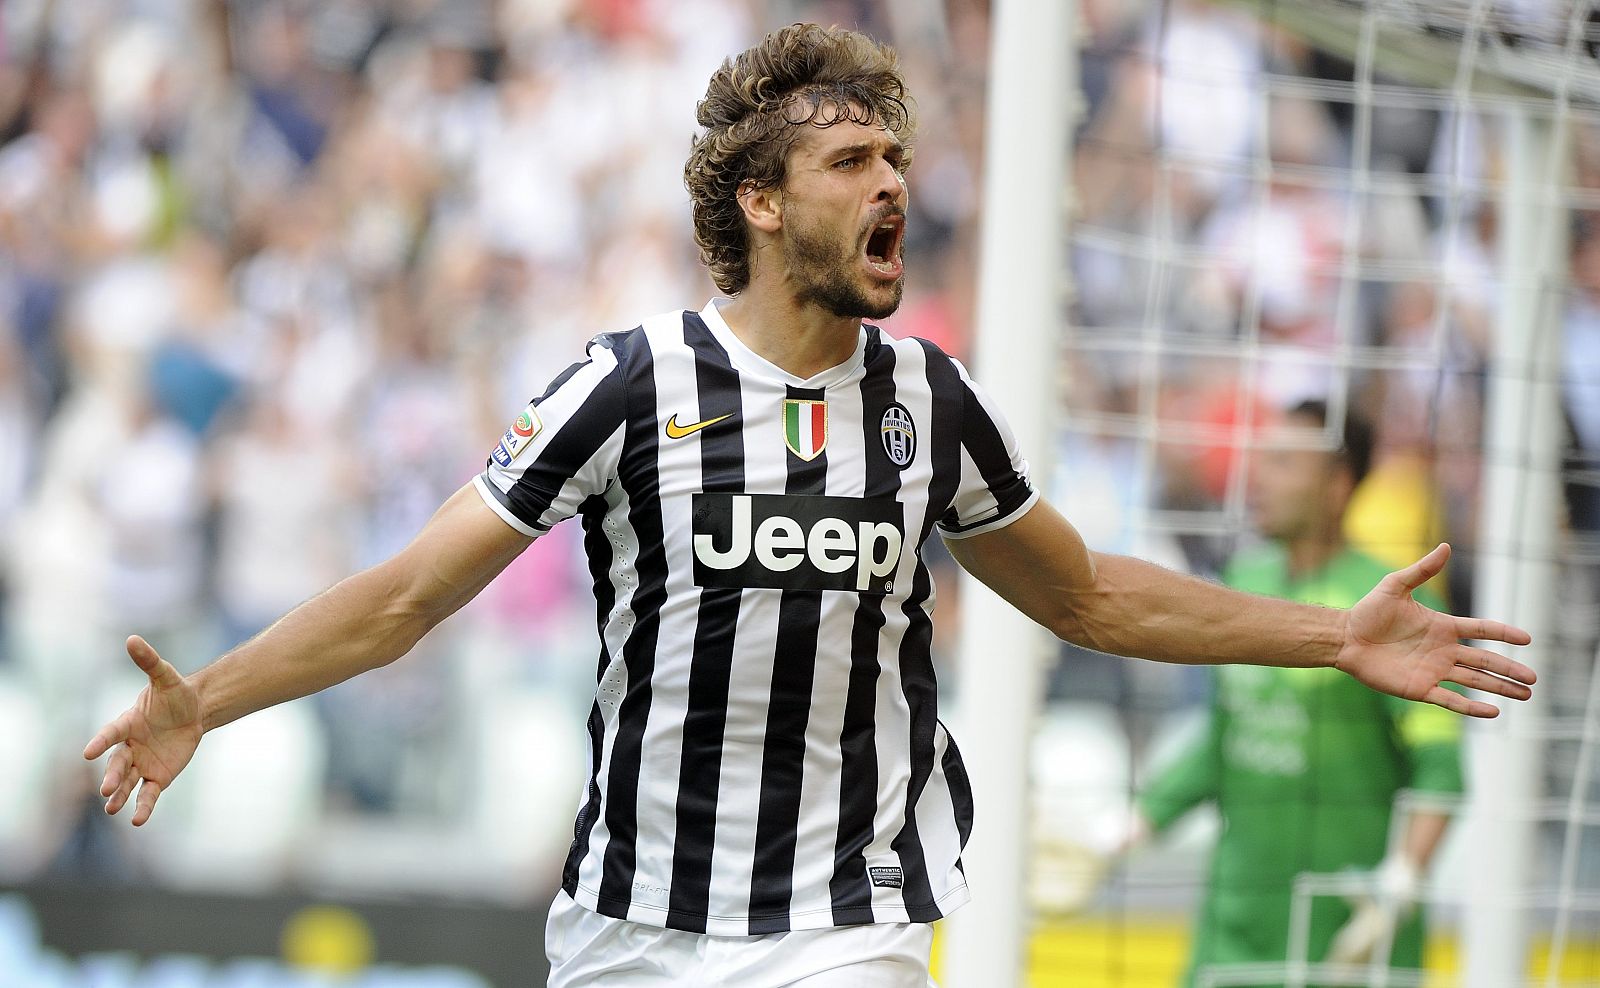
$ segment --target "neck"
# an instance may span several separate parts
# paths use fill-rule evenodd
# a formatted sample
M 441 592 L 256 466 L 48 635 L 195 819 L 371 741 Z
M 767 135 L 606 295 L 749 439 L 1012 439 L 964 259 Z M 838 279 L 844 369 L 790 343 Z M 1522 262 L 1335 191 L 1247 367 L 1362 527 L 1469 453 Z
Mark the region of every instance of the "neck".
M 1301 579 L 1322 569 L 1331 558 L 1343 549 L 1343 541 L 1336 526 L 1331 529 L 1285 540 L 1290 575 L 1296 579 Z
M 730 329 L 739 340 L 761 357 L 794 376 L 805 379 L 845 362 L 856 349 L 862 319 L 836 316 L 814 304 L 801 301 L 791 293 L 753 281 L 736 299 L 719 310 Z

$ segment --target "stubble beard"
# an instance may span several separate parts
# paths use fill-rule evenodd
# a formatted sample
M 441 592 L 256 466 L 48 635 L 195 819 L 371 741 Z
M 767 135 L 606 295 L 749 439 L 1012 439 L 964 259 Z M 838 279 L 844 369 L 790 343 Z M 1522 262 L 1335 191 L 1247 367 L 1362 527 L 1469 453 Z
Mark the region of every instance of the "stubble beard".
M 893 314 L 901 303 L 904 284 L 903 275 L 892 284 L 892 292 L 886 300 L 876 301 L 860 286 L 857 269 L 860 257 L 856 244 L 839 242 L 801 226 L 791 224 L 784 239 L 785 257 L 789 270 L 800 283 L 798 296 L 801 301 L 816 304 L 837 317 L 856 319 L 883 319 Z

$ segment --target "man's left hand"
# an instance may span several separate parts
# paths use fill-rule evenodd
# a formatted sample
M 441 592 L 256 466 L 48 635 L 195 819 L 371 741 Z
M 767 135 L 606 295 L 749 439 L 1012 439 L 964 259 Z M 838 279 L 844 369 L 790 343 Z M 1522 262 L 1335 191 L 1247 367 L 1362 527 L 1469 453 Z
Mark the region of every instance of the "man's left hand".
M 1446 682 L 1519 700 L 1529 699 L 1536 676 L 1531 668 L 1491 651 L 1462 644 L 1462 639 L 1496 641 L 1525 646 L 1532 640 L 1527 632 L 1499 621 L 1448 616 L 1416 602 L 1411 593 L 1442 570 L 1450 555 L 1449 544 L 1441 544 L 1413 565 L 1390 574 L 1346 613 L 1345 640 L 1334 664 L 1370 688 L 1406 699 L 1429 702 L 1468 716 L 1493 718 L 1500 710 L 1490 703 L 1472 699 L 1444 687 Z

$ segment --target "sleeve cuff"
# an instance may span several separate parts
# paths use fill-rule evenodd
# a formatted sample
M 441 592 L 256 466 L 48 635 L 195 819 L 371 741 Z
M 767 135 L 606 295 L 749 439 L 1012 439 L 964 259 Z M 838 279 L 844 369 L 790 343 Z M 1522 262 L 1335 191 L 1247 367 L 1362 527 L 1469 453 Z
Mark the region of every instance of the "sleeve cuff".
M 482 473 L 474 478 L 474 485 L 483 501 L 504 521 L 515 530 L 531 538 L 537 538 L 547 533 L 548 529 L 530 526 L 517 517 L 502 500 L 500 494 L 492 488 Z
M 1409 780 L 1409 787 L 1420 792 L 1443 795 L 1457 795 L 1465 792 L 1465 782 L 1461 762 L 1459 745 L 1450 744 L 1430 744 L 1411 749 L 1412 770 Z
M 1033 490 L 1029 496 L 1011 511 L 973 526 L 955 530 L 948 529 L 941 525 L 940 533 L 947 540 L 959 540 L 1004 528 L 1021 518 L 1038 502 L 1040 495 L 1039 490 Z

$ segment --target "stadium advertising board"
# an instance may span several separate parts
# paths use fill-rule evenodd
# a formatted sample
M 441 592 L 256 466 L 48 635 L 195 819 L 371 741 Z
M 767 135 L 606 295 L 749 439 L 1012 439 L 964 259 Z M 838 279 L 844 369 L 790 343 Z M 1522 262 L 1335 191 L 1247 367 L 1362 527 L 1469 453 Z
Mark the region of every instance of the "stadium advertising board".
M 542 982 L 546 972 L 542 941 L 544 909 L 443 901 L 361 901 L 285 895 L 228 896 L 123 887 L 111 888 L 42 883 L 0 887 L 0 988 L 319 988 L 336 984 L 344 988 L 498 988 Z

